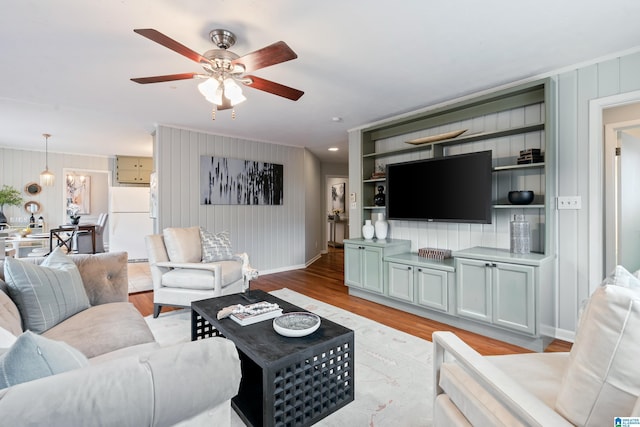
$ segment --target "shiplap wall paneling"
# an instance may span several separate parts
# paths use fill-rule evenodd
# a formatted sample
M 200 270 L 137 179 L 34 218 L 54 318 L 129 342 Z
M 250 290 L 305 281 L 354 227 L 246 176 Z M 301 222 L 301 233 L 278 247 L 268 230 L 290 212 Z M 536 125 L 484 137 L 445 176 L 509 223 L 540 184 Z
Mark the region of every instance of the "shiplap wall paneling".
M 305 200 L 304 149 L 244 140 L 237 138 L 200 133 L 193 131 L 160 126 L 157 132 L 157 158 L 159 182 L 159 219 L 160 229 L 170 226 L 202 226 L 212 231 L 230 231 L 234 250 L 249 253 L 253 266 L 264 271 L 275 271 L 297 267 L 305 264 Z M 200 155 L 223 157 L 282 164 L 284 168 L 284 205 L 200 205 L 199 184 Z M 320 209 L 320 199 L 315 209 Z

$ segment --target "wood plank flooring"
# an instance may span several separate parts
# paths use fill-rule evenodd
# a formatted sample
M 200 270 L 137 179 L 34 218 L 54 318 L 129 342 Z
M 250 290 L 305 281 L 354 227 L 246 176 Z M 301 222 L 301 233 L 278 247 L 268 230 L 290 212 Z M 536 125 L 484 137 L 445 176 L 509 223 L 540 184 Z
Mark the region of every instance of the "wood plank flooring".
M 251 282 L 251 289 L 261 289 L 267 292 L 285 287 L 310 297 L 352 312 L 421 338 L 431 341 L 431 336 L 434 331 L 447 330 L 455 333 L 477 351 L 484 355 L 512 354 L 529 352 L 528 350 L 509 344 L 449 326 L 441 323 L 348 295 L 348 289 L 344 284 L 344 253 L 342 249 L 329 248 L 330 251 L 307 268 L 262 276 Z M 144 316 L 153 312 L 153 296 L 152 291 L 130 295 L 130 300 Z M 556 340 L 545 351 L 569 351 L 572 343 Z M 162 312 L 172 309 L 166 306 Z

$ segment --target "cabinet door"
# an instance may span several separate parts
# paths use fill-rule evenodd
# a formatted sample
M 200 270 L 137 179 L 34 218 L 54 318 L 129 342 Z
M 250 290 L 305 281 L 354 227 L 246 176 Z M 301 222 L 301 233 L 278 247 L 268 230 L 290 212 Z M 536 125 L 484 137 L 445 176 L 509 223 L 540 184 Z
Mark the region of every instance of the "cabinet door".
M 380 248 L 368 246 L 363 246 L 362 253 L 362 285 L 365 289 L 381 293 L 383 293 L 383 272 L 382 249 Z
M 345 283 L 350 286 L 362 287 L 362 250 L 360 246 L 347 244 L 344 248 L 344 255 L 345 265 L 344 269 Z
M 387 263 L 388 275 L 388 295 L 391 297 L 400 299 L 406 301 L 413 302 L 414 298 L 414 267 L 409 265 L 390 262 Z
M 417 291 L 417 303 L 421 305 L 443 311 L 448 311 L 448 277 L 447 272 L 443 271 L 424 268 L 417 268 L 414 274 Z
M 491 274 L 491 266 L 487 267 L 486 262 L 470 259 L 456 259 L 457 281 L 457 311 L 460 316 L 490 323 L 492 321 Z
M 535 334 L 535 267 L 512 264 L 499 263 L 492 269 L 493 279 L 493 323 L 517 331 Z
M 130 169 L 122 169 L 118 168 L 117 174 L 117 178 L 118 182 L 125 183 L 140 183 L 139 178 L 139 171 L 136 169 L 128 170 Z

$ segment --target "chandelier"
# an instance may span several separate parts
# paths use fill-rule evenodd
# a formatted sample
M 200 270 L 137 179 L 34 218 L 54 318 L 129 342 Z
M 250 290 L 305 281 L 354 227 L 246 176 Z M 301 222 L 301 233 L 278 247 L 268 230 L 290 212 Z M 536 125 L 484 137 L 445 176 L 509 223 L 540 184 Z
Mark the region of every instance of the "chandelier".
M 49 171 L 48 166 L 48 138 L 52 136 L 47 133 L 42 134 L 45 138 L 45 170 L 40 173 L 40 182 L 41 186 L 53 186 L 55 179 L 55 177 L 53 173 Z

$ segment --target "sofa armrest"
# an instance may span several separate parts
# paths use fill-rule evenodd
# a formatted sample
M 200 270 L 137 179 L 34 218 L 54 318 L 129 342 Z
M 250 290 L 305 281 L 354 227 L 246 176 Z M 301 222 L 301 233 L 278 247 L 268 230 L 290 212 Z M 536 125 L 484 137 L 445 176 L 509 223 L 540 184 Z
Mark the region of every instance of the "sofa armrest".
M 219 263 L 214 262 L 208 263 L 195 263 L 175 262 L 168 261 L 164 262 L 158 262 L 155 264 L 159 267 L 188 269 L 205 270 L 212 271 L 217 274 L 219 273 L 221 267 Z
M 212 338 L 159 349 L 143 355 L 122 358 L 17 385 L 0 391 L 0 426 L 14 425 L 17 419 L 24 425 L 94 425 L 98 419 L 101 425 L 128 426 L 170 426 L 222 405 L 230 405 L 229 400 L 238 393 L 241 374 L 238 353 L 232 342 L 222 338 Z
M 488 360 L 466 344 L 461 339 L 451 332 L 441 332 L 433 332 L 432 338 L 434 346 L 433 360 L 434 372 L 434 399 L 444 392 L 439 385 L 440 377 L 440 368 L 447 356 L 452 356 L 471 376 L 509 411 L 526 425 L 535 426 L 572 426 L 568 421 L 508 376 Z

